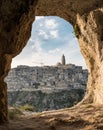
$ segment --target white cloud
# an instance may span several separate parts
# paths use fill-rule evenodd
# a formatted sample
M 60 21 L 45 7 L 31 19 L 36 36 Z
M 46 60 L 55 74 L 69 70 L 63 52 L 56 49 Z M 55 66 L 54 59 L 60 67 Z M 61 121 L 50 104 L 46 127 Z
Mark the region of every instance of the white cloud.
M 58 25 L 58 23 L 54 20 L 56 19 L 46 19 L 45 22 L 45 26 L 46 28 L 55 29 Z
M 37 16 L 36 15 L 35 20 L 39 20 L 44 18 L 44 16 Z
M 54 30 L 50 31 L 50 33 L 51 37 L 52 35 L 52 38 L 57 38 L 58 36 L 58 30 Z
M 36 17 L 36 21 L 37 20 L 39 21 L 34 23 L 35 25 L 36 30 L 37 31 L 33 30 L 32 36 L 29 41 L 31 42 L 30 47 L 28 44 L 28 48 L 25 48 L 24 50 L 18 57 L 14 58 L 12 65 L 12 67 L 15 67 L 17 65 L 27 65 L 32 66 L 37 65 L 41 65 L 41 63 L 44 63 L 46 65 L 56 65 L 57 62 L 61 62 L 61 58 L 62 54 L 64 54 L 66 58 L 67 63 L 73 63 L 79 65 L 83 65 L 85 68 L 85 63 L 81 55 L 80 56 L 80 51 L 76 39 L 70 36 L 68 36 L 68 30 L 66 33 L 66 28 L 64 28 L 60 25 L 56 21 L 55 19 L 51 17 L 44 19 L 43 18 L 45 17 Z M 60 48 L 58 48 L 58 43 L 60 43 Z M 60 31 L 61 31 L 61 35 L 57 32 Z M 48 47 L 51 47 L 49 50 Z M 66 37 L 61 37 L 64 36 Z M 49 40 L 44 40 L 47 39 Z M 47 44 L 47 49 L 46 47 Z
M 48 39 L 49 37 L 45 31 L 41 30 L 39 30 L 38 33 L 38 35 L 43 37 L 44 39 Z
M 41 23 L 38 25 L 41 27 L 43 27 L 43 24 Z
M 29 40 L 30 42 L 34 42 L 34 39 L 30 38 Z
M 72 44 L 69 43 L 60 48 L 52 49 L 54 50 L 49 50 L 48 52 L 43 50 L 41 47 L 41 43 L 38 42 L 40 41 L 36 41 L 36 42 L 32 47 L 32 49 L 30 49 L 30 53 L 26 56 L 23 58 L 22 59 L 18 57 L 12 65 L 13 68 L 16 65 L 24 65 L 33 66 L 37 65 L 35 66 L 48 65 L 56 65 L 57 62 L 61 62 L 61 58 L 62 54 L 64 54 L 66 58 L 66 63 L 72 63 L 77 65 L 84 66 L 85 69 L 86 67 L 85 63 L 84 61 L 79 54 L 80 53 L 77 46 L 76 47 L 74 42 L 70 43 Z
M 66 58 L 66 62 L 68 63 L 72 63 L 78 65 L 83 65 L 85 68 L 85 63 L 84 63 L 82 58 L 81 58 L 79 54 L 80 54 L 79 48 L 75 40 L 76 39 L 72 39 L 72 40 L 68 42 L 68 43 L 64 45 L 60 48 L 56 48 L 48 51 L 45 51 L 41 49 L 39 49 L 40 45 L 38 48 L 38 51 L 37 52 L 33 52 L 32 54 L 32 58 L 35 64 L 38 65 L 36 64 L 41 65 L 41 63 L 44 63 L 46 65 L 56 65 L 57 62 L 61 62 L 61 58 L 62 54 L 64 54 Z M 36 61 L 38 61 L 37 64 L 36 63 Z
M 35 39 L 35 43 L 31 46 L 32 51 L 31 49 L 31 54 L 33 52 L 37 53 L 42 51 L 41 45 L 40 41 L 36 40 Z
M 13 60 L 14 62 L 12 63 L 12 67 L 15 67 L 17 65 L 24 65 L 33 66 L 37 65 L 35 66 L 48 65 L 56 65 L 57 62 L 61 62 L 61 58 L 62 54 L 64 54 L 66 58 L 66 63 L 71 63 L 82 66 L 85 68 L 86 68 L 86 66 L 84 60 L 80 54 L 79 47 L 75 40 L 75 38 L 72 39 L 67 43 L 62 46 L 61 48 L 57 48 L 47 51 L 43 50 L 41 46 L 43 44 L 40 42 L 41 41 L 30 39 L 36 43 L 32 45 L 29 51 L 31 53 L 25 54 L 27 55 L 22 58 L 18 58 L 20 57 L 14 58 L 17 60 Z
M 39 36 L 45 35 L 45 32 L 43 30 L 39 30 L 38 33 Z
M 55 48 L 57 49 L 51 50 L 47 53 L 53 54 L 57 53 L 61 51 L 59 48 Z
M 35 54 L 37 55 L 34 54 L 32 58 L 33 60 L 34 58 L 34 62 L 35 64 L 37 60 L 38 61 L 38 65 L 41 65 L 42 62 L 44 65 L 56 65 L 56 64 L 58 61 L 59 56 L 57 55 L 55 57 L 55 54 L 58 54 L 57 52 L 53 53 L 49 53 L 44 51 L 44 53 L 42 50 L 42 52 Z

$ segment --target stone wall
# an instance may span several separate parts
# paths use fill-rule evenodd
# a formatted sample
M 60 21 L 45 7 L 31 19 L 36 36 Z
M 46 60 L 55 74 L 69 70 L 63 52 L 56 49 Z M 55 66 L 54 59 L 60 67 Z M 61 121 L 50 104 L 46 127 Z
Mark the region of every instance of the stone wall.
M 103 22 L 102 24 L 103 18 L 103 1 L 101 0 L 90 0 L 84 1 L 78 0 L 72 1 L 74 0 L 52 0 L 54 1 L 48 0 L 15 0 L 16 1 L 10 0 L 2 0 L 0 3 L 0 55 L 0 102 L 1 106 L 0 113 L 0 123 L 2 123 L 7 122 L 8 118 L 7 93 L 7 87 L 4 81 L 5 76 L 7 75 L 10 69 L 12 58 L 19 54 L 22 50 L 30 37 L 32 24 L 34 20 L 35 15 L 38 16 L 58 16 L 63 18 L 72 24 L 74 28 L 74 31 L 77 37 L 79 42 L 80 50 L 82 53 L 85 59 L 89 72 L 90 72 L 88 80 L 86 96 L 85 96 L 83 101 L 81 102 L 84 104 L 92 103 L 97 104 L 103 104 L 103 50 Z
M 58 109 L 70 107 L 76 104 L 80 101 L 81 101 L 84 96 L 84 90 L 82 89 L 72 89 L 70 90 L 60 90 L 57 92 L 46 93 L 40 90 L 34 91 L 9 91 L 8 93 L 8 97 L 9 101 L 8 99 L 9 106 L 14 106 L 15 108 L 15 106 L 19 108 L 25 106 L 27 104 L 31 106 L 33 106 L 34 110 L 33 111 L 39 112 L 41 111 L 56 110 Z
M 35 109 L 35 111 L 43 111 L 47 110 L 58 109 L 68 107 L 70 107 L 79 102 L 84 96 L 87 82 L 88 72 L 87 70 L 83 70 L 81 66 L 76 66 L 72 64 L 66 64 L 68 65 L 52 66 L 35 67 L 23 66 L 19 66 L 16 68 L 11 69 L 11 70 L 5 80 L 6 80 L 8 87 L 8 102 L 10 106 L 17 105 L 22 106 L 26 104 L 33 105 Z
M 77 66 L 70 64 L 63 66 L 51 66 L 35 67 L 23 66 L 19 66 L 16 68 L 11 69 L 11 70 L 5 80 L 6 80 L 8 87 L 8 91 L 21 91 L 25 90 L 30 91 L 35 91 L 40 90 L 44 92 L 59 91 L 59 90 L 70 89 L 85 89 L 86 87 L 87 82 L 88 72 L 87 70 L 83 70 L 81 66 Z

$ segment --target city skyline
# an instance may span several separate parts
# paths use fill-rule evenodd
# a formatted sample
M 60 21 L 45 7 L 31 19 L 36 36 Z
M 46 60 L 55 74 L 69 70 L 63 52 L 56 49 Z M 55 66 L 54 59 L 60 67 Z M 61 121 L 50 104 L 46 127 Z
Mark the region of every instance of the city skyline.
M 51 16 L 45 16 L 47 17 L 42 16 L 40 17 L 36 17 L 35 21 L 32 26 L 32 29 L 31 36 L 26 46 L 23 50 L 18 56 L 14 58 L 11 66 L 12 68 L 17 66 L 20 65 L 38 66 L 45 65 L 56 65 L 56 63 L 61 61 L 61 57 L 63 53 L 64 54 L 66 58 L 66 62 L 69 63 L 70 63 L 83 66 L 83 68 L 86 68 L 86 66 L 83 58 L 80 52 L 78 42 L 73 32 L 73 28 L 70 23 L 59 17 Z

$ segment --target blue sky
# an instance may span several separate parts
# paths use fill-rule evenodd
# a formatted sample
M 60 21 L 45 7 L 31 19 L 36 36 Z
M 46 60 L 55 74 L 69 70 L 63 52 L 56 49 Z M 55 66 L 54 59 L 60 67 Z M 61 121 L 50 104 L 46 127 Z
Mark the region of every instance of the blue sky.
M 86 68 L 86 66 L 83 58 L 80 52 L 78 42 L 73 32 L 73 30 L 72 26 L 68 22 L 63 19 L 59 17 L 52 16 L 42 17 L 44 16 L 39 17 L 37 16 L 34 23 L 33 22 L 31 36 L 27 44 L 27 45 L 20 54 L 13 59 L 11 68 L 18 66 L 16 65 L 27 65 L 32 66 L 51 65 L 56 65 L 56 63 L 61 61 L 61 57 L 63 53 L 64 54 L 66 58 L 66 63 L 70 63 L 83 66 L 83 68 Z

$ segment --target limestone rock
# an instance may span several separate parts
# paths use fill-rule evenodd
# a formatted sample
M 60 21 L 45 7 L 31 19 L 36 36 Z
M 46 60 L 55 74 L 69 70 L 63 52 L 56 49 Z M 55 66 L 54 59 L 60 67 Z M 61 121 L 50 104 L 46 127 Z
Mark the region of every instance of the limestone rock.
M 7 74 L 10 69 L 10 66 L 12 58 L 13 57 L 20 53 L 30 37 L 31 31 L 32 22 L 33 22 L 35 15 L 42 16 L 59 16 L 70 22 L 75 28 L 76 25 L 76 33 L 78 38 L 81 51 L 85 59 L 90 73 L 87 88 L 87 93 L 84 100 L 84 103 L 90 103 L 103 104 L 103 93 L 102 95 L 103 89 L 103 35 L 102 37 L 103 31 L 103 23 L 102 25 L 103 17 L 103 1 L 101 0 L 88 0 L 84 1 L 78 0 L 72 1 L 74 0 L 64 0 L 66 1 L 60 0 L 27 0 L 14 0 L 16 1 L 10 0 L 4 0 L 0 1 L 0 94 L 1 98 L 0 99 L 0 103 L 2 107 L 2 109 L 0 109 L 0 122 L 5 122 L 7 119 L 7 98 L 6 85 L 4 82 L 4 78 Z
M 85 90 L 86 88 L 87 81 L 88 77 L 88 72 L 87 70 L 83 70 L 81 66 L 76 66 L 73 64 L 67 64 L 69 65 L 61 66 L 44 66 L 40 67 L 34 66 L 35 67 L 23 66 L 19 66 L 16 68 L 11 69 L 8 75 L 5 80 L 7 83 L 8 87 L 8 91 L 35 91 L 40 90 L 46 93 L 53 92 L 51 91 L 56 91 L 68 89 L 81 89 Z
M 85 93 L 88 75 L 88 71 L 87 70 L 83 70 L 81 66 L 76 66 L 72 64 L 67 64 L 69 65 L 57 66 L 51 66 L 35 67 L 23 66 L 19 66 L 16 68 L 11 69 L 11 70 L 5 80 L 7 82 L 8 88 L 8 100 L 9 106 L 17 105 L 23 105 L 27 103 L 34 106 L 35 107 L 35 111 L 42 111 L 47 110 L 58 109 L 72 106 L 80 101 L 83 97 Z

